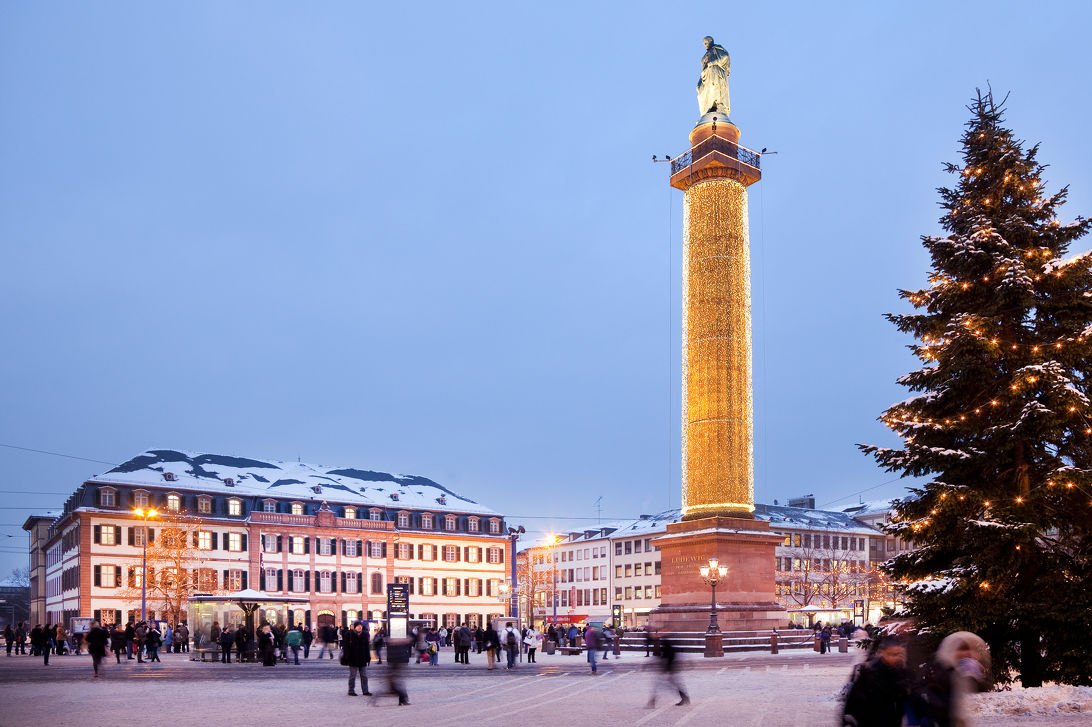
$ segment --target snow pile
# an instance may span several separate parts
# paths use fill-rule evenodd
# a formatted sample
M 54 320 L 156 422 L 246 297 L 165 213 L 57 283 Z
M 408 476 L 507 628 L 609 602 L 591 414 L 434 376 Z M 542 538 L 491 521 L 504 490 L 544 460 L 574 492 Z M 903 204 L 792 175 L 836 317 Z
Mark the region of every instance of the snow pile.
M 1075 686 L 1055 684 L 1047 684 L 1042 687 L 1034 688 L 1013 687 L 1011 691 L 991 692 L 970 696 L 968 702 L 971 713 L 984 716 L 991 715 L 1050 715 L 1076 713 L 1092 713 L 1092 687 Z

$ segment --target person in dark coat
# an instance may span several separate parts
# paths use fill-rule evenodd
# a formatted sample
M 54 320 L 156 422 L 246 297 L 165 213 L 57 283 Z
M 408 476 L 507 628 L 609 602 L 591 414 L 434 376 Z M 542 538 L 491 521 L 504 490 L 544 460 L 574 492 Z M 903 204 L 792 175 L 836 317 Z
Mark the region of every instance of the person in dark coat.
M 903 722 L 912 674 L 906 668 L 906 647 L 895 639 L 886 639 L 881 644 L 875 656 L 860 667 L 846 697 L 842 725 L 848 727 L 900 727 Z
M 126 649 L 127 641 L 125 631 L 120 624 L 114 624 L 112 631 L 110 633 L 110 647 L 116 658 L 116 663 L 120 664 L 122 654 Z
M 820 653 L 823 654 L 828 653 L 830 649 L 830 643 L 832 636 L 831 630 L 829 626 L 825 626 L 819 633 L 820 643 Z
M 229 626 L 225 625 L 219 636 L 219 644 L 221 651 L 221 663 L 231 664 L 231 649 L 235 639 L 234 635 Z
M 660 684 L 664 684 L 670 691 L 677 691 L 680 699 L 675 706 L 683 706 L 689 704 L 690 700 L 686 691 L 679 678 L 676 657 L 676 649 L 672 641 L 666 637 L 659 640 L 658 653 L 661 660 L 660 665 L 664 678 L 654 682 L 652 694 L 647 704 L 648 708 L 654 708 L 656 696 Z
M 372 642 L 372 646 L 376 654 L 378 664 L 382 664 L 382 651 L 385 645 L 385 638 L 382 630 L 378 630 Z
M 303 629 L 302 642 L 304 653 L 304 657 L 306 660 L 309 656 L 309 650 L 314 639 L 314 635 L 309 625 Z
M 144 644 L 147 650 L 149 663 L 156 662 L 161 662 L 158 653 L 158 648 L 162 645 L 163 641 L 162 635 L 154 623 L 148 629 L 145 635 Z
M 235 630 L 234 637 L 238 661 L 244 661 L 244 657 L 247 653 L 249 639 L 249 635 L 245 625 L 241 625 Z
M 351 629 L 347 630 L 344 641 L 342 663 L 349 668 L 348 696 L 357 696 L 355 689 L 357 676 L 359 675 L 361 686 L 361 694 L 365 696 L 371 696 L 368 686 L 366 667 L 371 661 L 371 648 L 369 634 L 365 631 L 363 622 L 357 620 Z
M 493 670 L 495 661 L 499 656 L 501 645 L 499 636 L 490 621 L 487 625 L 483 639 L 484 645 L 487 655 L 487 670 Z
M 130 660 L 134 659 L 133 652 L 133 647 L 135 639 L 135 628 L 133 622 L 129 621 L 125 628 L 126 648 L 127 659 Z
M 30 635 L 30 639 L 33 655 L 41 654 L 44 658 L 44 665 L 48 665 L 50 652 L 47 631 L 37 624 L 32 630 Z
M 262 661 L 263 665 L 268 667 L 276 665 L 275 638 L 268 624 L 266 624 L 260 630 L 258 636 L 258 652 Z
M 101 627 L 97 621 L 93 621 L 90 629 L 85 637 L 88 652 L 92 657 L 94 677 L 99 677 L 99 670 L 102 659 L 105 657 L 109 635 L 107 631 Z

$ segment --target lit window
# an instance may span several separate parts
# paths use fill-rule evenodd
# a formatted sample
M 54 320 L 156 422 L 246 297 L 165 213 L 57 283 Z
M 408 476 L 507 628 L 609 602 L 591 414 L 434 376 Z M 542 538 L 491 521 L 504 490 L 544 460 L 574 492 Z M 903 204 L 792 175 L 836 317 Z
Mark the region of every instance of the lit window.
M 397 516 L 397 526 L 400 528 L 405 528 L 409 527 L 409 513 L 400 512 Z
M 178 512 L 181 508 L 181 499 L 179 495 L 175 494 L 169 494 L 167 497 L 167 509 L 171 512 Z
M 479 562 L 479 549 L 476 547 L 470 547 L 467 551 L 467 558 L 468 562 L 475 563 Z
M 350 507 L 346 507 L 344 511 L 344 517 L 347 519 L 356 519 L 357 515 L 356 508 Z
M 198 506 L 198 512 L 202 514 L 209 514 L 211 511 L 211 498 L 205 497 L 199 497 L 197 502 Z
M 452 597 L 458 595 L 458 578 L 445 578 L 443 581 L 443 588 L 444 592 L 443 595 Z
M 303 536 L 291 536 L 291 553 L 296 554 L 303 554 L 305 547 L 305 541 Z
M 456 526 L 456 517 L 448 515 L 450 516 L 445 516 L 444 525 L 445 530 L 451 531 L 455 530 Z
M 276 501 L 272 500 L 263 500 L 263 512 L 270 513 L 276 513 Z
M 303 515 L 303 507 L 302 503 L 291 503 L 291 515 Z
M 225 585 L 227 589 L 235 591 L 242 590 L 243 586 L 243 570 L 228 570 L 228 581 Z
M 242 535 L 239 533 L 228 533 L 228 550 L 237 552 L 242 550 Z
M 114 507 L 116 502 L 115 491 L 113 488 L 102 488 L 99 490 L 100 496 L 100 506 L 105 507 Z
M 468 532 L 475 533 L 479 532 L 479 522 L 477 518 L 468 518 L 467 524 Z
M 117 587 L 115 566 L 109 565 L 100 566 L 100 586 L 104 588 L 112 588 Z
M 421 579 L 421 595 L 430 596 L 435 594 L 435 579 L 430 577 L 425 577 Z
M 198 531 L 198 550 L 212 550 L 212 533 L 209 531 Z
M 237 499 L 233 498 L 228 500 L 228 514 L 232 516 L 242 516 L 242 501 Z
M 141 509 L 147 509 L 149 502 L 149 496 L 147 492 L 142 491 L 138 491 L 133 494 L 134 500 L 134 507 Z
M 133 545 L 137 547 L 143 547 L 146 531 L 145 526 L 139 526 L 134 528 L 133 529 Z
M 378 509 L 371 509 L 369 512 L 369 516 L 370 520 L 374 521 L 378 521 L 382 520 L 382 511 Z
M 643 575 L 643 567 L 641 563 L 636 563 L 634 566 L 634 576 L 639 576 Z
M 100 540 L 100 544 L 105 545 L 117 545 L 115 527 L 112 525 L 103 525 L 99 528 L 101 533 Z

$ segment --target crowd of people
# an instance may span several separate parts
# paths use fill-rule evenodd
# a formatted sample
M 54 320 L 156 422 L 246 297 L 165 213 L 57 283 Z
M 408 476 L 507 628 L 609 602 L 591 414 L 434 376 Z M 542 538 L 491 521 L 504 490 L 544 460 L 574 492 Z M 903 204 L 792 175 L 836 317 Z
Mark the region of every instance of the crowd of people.
M 989 655 L 984 643 L 975 634 L 960 632 L 946 637 L 931 657 L 913 669 L 908 662 L 908 641 L 896 636 L 878 637 L 872 655 L 854 668 L 852 677 L 845 690 L 842 724 L 846 727 L 900 727 L 905 724 L 921 727 L 960 727 L 966 723 L 965 696 L 987 688 L 990 682 Z

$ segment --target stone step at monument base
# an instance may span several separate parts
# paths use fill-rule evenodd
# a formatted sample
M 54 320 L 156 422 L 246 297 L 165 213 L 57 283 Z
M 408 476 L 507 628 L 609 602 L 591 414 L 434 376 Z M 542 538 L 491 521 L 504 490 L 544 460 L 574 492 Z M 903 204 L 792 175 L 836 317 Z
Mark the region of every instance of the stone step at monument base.
M 770 651 L 772 631 L 755 631 L 721 631 L 724 653 L 754 651 Z M 701 653 L 705 651 L 705 632 L 665 632 L 658 635 L 672 639 L 679 652 L 694 653 Z M 814 644 L 814 632 L 807 630 L 790 629 L 778 631 L 778 649 L 812 649 Z M 621 639 L 621 649 L 625 651 L 646 651 L 645 638 L 643 634 L 630 632 Z

